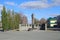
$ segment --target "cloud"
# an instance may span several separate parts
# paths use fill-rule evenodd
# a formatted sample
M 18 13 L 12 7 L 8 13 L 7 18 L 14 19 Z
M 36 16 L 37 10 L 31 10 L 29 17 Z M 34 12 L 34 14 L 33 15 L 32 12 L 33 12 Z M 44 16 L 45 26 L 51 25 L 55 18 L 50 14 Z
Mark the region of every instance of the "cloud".
M 36 1 L 32 1 L 28 2 L 20 4 L 20 6 L 18 7 L 25 8 L 44 8 L 49 7 L 49 4 L 45 3 L 46 2 Z
M 13 2 L 5 2 L 5 4 L 13 6 L 16 6 L 17 4 Z
M 48 0 L 41 0 L 39 1 L 31 1 L 23 3 L 22 3 L 18 6 L 21 8 L 31 8 L 29 9 L 34 8 L 32 9 L 36 8 L 34 9 L 38 8 L 36 9 L 43 8 L 47 8 L 55 6 L 60 6 L 60 0 L 51 0 L 50 4 Z
M 1 3 L 0 5 L 0 10 L 2 10 L 3 9 L 3 5 Z
M 54 13 L 56 14 L 51 14 L 48 16 L 55 16 L 55 17 L 59 15 L 60 15 L 60 14 Z
M 52 0 L 53 3 L 52 4 L 56 6 L 60 6 L 60 0 Z

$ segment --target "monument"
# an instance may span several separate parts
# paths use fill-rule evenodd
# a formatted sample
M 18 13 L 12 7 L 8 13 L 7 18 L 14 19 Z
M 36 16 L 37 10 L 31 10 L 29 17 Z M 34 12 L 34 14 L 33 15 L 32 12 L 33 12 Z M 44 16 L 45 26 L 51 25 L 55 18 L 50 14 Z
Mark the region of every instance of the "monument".
M 31 18 L 32 16 L 32 29 L 34 29 L 34 15 L 33 12 Z

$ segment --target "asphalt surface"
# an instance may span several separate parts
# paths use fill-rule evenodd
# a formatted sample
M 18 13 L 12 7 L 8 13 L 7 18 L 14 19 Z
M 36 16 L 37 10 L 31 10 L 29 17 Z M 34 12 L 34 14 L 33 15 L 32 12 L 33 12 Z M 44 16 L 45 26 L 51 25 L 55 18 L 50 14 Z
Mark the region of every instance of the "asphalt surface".
M 19 31 L 15 32 L 0 32 L 0 40 L 60 40 L 60 32 L 55 32 L 43 31 L 32 31 L 26 32 L 28 31 L 24 31 L 22 32 Z

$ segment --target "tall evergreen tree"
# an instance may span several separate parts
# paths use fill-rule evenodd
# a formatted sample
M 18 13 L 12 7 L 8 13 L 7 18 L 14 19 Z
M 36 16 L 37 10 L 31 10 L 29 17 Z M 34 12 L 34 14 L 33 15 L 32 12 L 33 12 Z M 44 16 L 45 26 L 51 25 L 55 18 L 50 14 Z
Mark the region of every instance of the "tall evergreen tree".
M 9 9 L 6 13 L 6 9 L 4 5 L 3 8 L 3 9 L 1 13 L 2 17 L 2 24 L 3 30 L 16 29 L 20 28 L 19 27 L 20 22 L 21 24 L 21 18 L 20 14 L 16 13 L 13 11 L 11 12 Z M 11 13 L 12 13 L 12 14 L 11 15 Z
M 18 13 L 16 14 L 15 15 L 15 28 L 18 29 L 19 27 L 20 22 L 21 24 L 21 17 Z
M 11 24 L 11 28 L 14 29 L 15 29 L 15 23 L 14 16 L 15 14 L 13 9 L 12 13 L 11 17 L 12 15 L 11 19 L 12 18 Z
M 8 29 L 11 29 L 11 19 L 12 21 L 11 16 L 10 14 L 11 12 L 9 9 L 7 12 L 7 23 Z
M 7 30 L 8 29 L 7 26 L 7 15 L 5 6 L 3 6 L 3 9 L 1 13 L 2 17 L 2 24 L 3 30 Z

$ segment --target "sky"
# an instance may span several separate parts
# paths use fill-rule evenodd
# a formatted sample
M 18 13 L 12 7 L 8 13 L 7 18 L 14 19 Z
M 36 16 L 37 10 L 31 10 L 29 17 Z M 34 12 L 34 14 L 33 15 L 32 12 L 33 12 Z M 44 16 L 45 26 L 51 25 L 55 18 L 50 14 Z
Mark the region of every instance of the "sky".
M 54 17 L 58 15 L 60 15 L 60 0 L 0 0 L 0 17 L 1 15 L 1 11 L 3 6 L 7 7 L 6 8 L 6 9 L 10 9 L 11 11 L 11 9 L 15 11 L 15 12 L 19 12 L 22 13 L 27 16 L 28 20 L 28 23 L 31 23 L 31 16 L 33 12 L 34 16 L 34 17 L 40 20 L 41 18 L 45 18 L 46 19 L 50 17 Z M 0 19 L 1 21 L 1 17 Z

